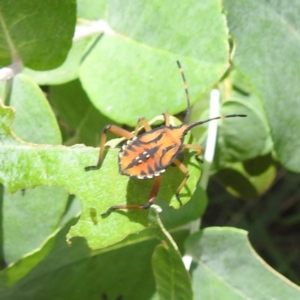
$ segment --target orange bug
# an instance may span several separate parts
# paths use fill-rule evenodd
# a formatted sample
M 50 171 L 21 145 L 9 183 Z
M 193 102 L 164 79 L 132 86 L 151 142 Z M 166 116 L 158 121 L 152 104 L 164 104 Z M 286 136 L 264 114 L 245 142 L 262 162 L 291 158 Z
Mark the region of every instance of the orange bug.
M 143 205 L 116 205 L 109 208 L 102 216 L 105 216 L 114 210 L 121 209 L 148 209 L 154 202 L 158 193 L 161 180 L 161 176 L 172 163 L 176 165 L 185 176 L 182 182 L 176 191 L 176 198 L 182 206 L 179 194 L 189 177 L 189 172 L 187 168 L 176 156 L 184 149 L 196 149 L 197 153 L 195 155 L 196 159 L 205 150 L 201 145 L 183 144 L 185 134 L 194 127 L 213 120 L 222 119 L 232 117 L 247 117 L 243 114 L 235 114 L 215 117 L 203 121 L 199 121 L 192 124 L 188 124 L 188 120 L 191 107 L 187 84 L 184 73 L 178 60 L 177 64 L 183 80 L 187 104 L 187 109 L 183 124 L 174 127 L 170 123 L 170 116 L 167 111 L 164 114 L 165 125 L 152 129 L 144 117 L 138 119 L 134 133 L 128 131 L 115 125 L 108 125 L 103 128 L 100 143 L 99 159 L 96 165 L 84 167 L 86 171 L 99 169 L 103 161 L 105 144 L 107 137 L 107 131 L 127 139 L 127 141 L 120 150 L 118 158 L 120 174 L 130 176 L 128 177 L 139 179 L 149 179 L 154 178 L 154 183 L 148 199 L 147 203 Z M 138 135 L 140 124 L 145 128 L 145 133 Z

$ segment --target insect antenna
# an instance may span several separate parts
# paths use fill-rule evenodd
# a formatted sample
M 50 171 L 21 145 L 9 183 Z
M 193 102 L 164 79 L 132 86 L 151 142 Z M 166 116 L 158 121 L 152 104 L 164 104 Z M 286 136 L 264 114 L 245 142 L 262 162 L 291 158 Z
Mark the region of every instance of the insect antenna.
M 188 86 L 186 80 L 183 69 L 179 61 L 177 61 L 177 64 L 182 77 L 183 83 L 183 84 L 185 91 L 187 103 L 187 108 L 185 117 L 183 123 L 187 124 L 189 119 L 191 106 L 190 103 L 190 99 L 188 90 Z
M 230 114 L 232 115 L 228 115 L 220 116 L 208 119 L 201 121 L 199 121 L 189 125 L 186 130 L 186 132 L 193 128 L 197 126 L 211 121 L 214 120 L 229 118 L 236 117 L 245 117 L 248 115 L 242 114 Z
M 187 106 L 186 114 L 183 123 L 186 124 L 187 124 L 189 119 L 191 107 L 190 102 L 190 98 L 188 90 L 188 87 L 184 73 L 184 71 L 179 61 L 177 61 L 177 64 L 182 77 L 185 93 L 186 94 Z M 208 119 L 207 120 L 199 121 L 189 125 L 187 128 L 186 132 L 193 128 L 193 127 L 215 120 L 227 118 L 236 117 L 245 117 L 248 115 L 242 114 L 234 114 L 230 115 L 226 115 Z

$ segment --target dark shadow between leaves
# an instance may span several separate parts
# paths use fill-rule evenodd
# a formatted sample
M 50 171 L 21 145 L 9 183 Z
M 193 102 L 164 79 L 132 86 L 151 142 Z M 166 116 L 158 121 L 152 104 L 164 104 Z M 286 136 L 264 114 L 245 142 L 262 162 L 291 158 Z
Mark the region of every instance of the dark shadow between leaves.
M 245 170 L 252 176 L 259 175 L 266 171 L 270 166 L 270 165 L 275 163 L 270 153 L 266 155 L 254 158 L 255 159 L 248 160 L 244 162 L 243 163 Z
M 139 298 L 134 296 L 136 292 L 143 299 L 149 299 L 155 290 L 155 285 L 150 264 L 149 264 L 153 250 L 157 243 L 156 239 L 145 241 L 143 245 L 130 244 L 120 248 L 114 249 L 97 254 L 93 254 L 87 245 L 86 240 L 82 237 L 76 237 L 71 239 L 70 244 L 66 243 L 66 235 L 72 225 L 76 224 L 78 220 L 73 219 L 66 225 L 53 238 L 49 239 L 40 251 L 24 258 L 17 264 L 13 266 L 15 274 L 21 274 L 18 279 L 14 277 L 15 282 L 7 282 L 5 287 L 1 289 L 1 296 L 7 299 L 94 299 L 100 299 L 106 294 L 108 299 L 122 299 L 121 294 L 124 299 L 135 299 Z M 143 285 L 138 285 L 139 279 L 144 277 L 145 281 Z M 11 272 L 7 278 L 12 279 Z M 34 266 L 32 265 L 38 260 L 40 261 Z M 131 258 L 134 252 L 134 259 Z M 129 284 L 133 285 L 128 288 Z
M 216 175 L 216 176 L 225 187 L 228 190 L 232 192 L 236 195 L 240 195 L 244 197 L 245 198 L 249 198 L 249 199 L 258 197 L 258 193 L 254 186 L 251 183 L 249 179 L 244 176 L 243 175 L 243 174 L 233 169 L 228 168 L 226 169 L 220 170 Z

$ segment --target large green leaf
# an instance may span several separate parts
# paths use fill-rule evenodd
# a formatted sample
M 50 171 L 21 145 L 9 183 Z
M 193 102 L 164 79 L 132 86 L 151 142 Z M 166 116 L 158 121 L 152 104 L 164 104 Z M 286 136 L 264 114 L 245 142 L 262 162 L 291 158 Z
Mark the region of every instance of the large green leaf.
M 44 241 L 57 227 L 65 209 L 68 196 L 66 191 L 59 187 L 38 187 L 33 190 L 29 189 L 9 195 L 6 189 L 0 201 L 3 201 L 3 236 L 4 257 L 6 264 L 11 263 L 16 261 L 26 254 L 38 248 Z
M 238 70 L 247 80 L 253 93 L 259 97 L 270 127 L 275 150 L 279 160 L 286 168 L 296 171 L 300 171 L 300 162 L 298 151 L 300 144 L 299 136 L 300 120 L 298 113 L 300 109 L 300 76 L 299 35 L 300 25 L 298 21 L 298 13 L 300 9 L 300 3 L 296 0 L 286 2 L 274 0 L 270 1 L 248 0 L 239 1 L 225 0 L 224 4 L 228 18 L 229 29 L 235 40 L 237 47 L 233 62 Z
M 76 14 L 76 4 L 74 0 L 47 0 L 43 1 L 35 0 L 30 1 L 24 0 L 19 0 L 16 8 L 16 3 L 9 0 L 2 0 L 0 3 L 0 65 L 5 66 L 11 64 L 13 60 L 20 59 L 24 65 L 33 69 L 42 70 L 54 68 L 62 64 L 71 46 L 74 29 Z
M 66 234 L 75 220 L 70 222 L 48 239 L 41 249 L 29 255 L 0 273 L 0 299 L 12 298 L 17 299 L 38 299 L 45 295 L 42 299 L 52 299 L 56 297 L 68 297 L 72 299 L 81 299 L 100 294 L 105 299 L 105 295 L 109 298 L 116 299 L 118 295 L 130 299 L 158 299 L 154 293 L 154 280 L 151 268 L 151 260 L 155 269 L 155 278 L 159 286 L 170 283 L 174 297 L 171 299 L 191 299 L 191 287 L 190 278 L 182 263 L 180 253 L 175 250 L 176 246 L 170 235 L 164 228 L 155 209 L 151 208 L 149 216 L 150 228 L 137 234 L 131 235 L 121 242 L 109 247 L 92 251 L 88 248 L 85 240 L 81 238 L 74 238 L 71 243 L 67 244 L 65 238 Z M 186 238 L 188 231 L 180 229 L 175 232 L 175 239 L 182 242 Z M 154 235 L 169 247 L 164 247 L 165 251 L 156 251 L 153 257 L 152 255 L 158 241 L 154 239 Z M 168 275 L 169 280 L 159 277 L 165 270 L 163 266 L 169 263 L 172 270 Z M 61 286 L 61 280 L 53 280 L 53 278 L 68 278 L 68 284 Z M 35 289 L 36 285 L 40 288 Z
M 258 257 L 250 245 L 245 231 L 233 228 L 208 228 L 203 231 L 195 233 L 188 238 L 186 245 L 187 253 L 193 257 L 195 265 L 192 271 L 193 289 L 197 299 L 213 300 L 218 299 L 226 300 L 245 299 L 265 300 L 274 299 L 298 299 L 300 296 L 300 289 L 294 284 L 272 269 Z
M 77 0 L 77 14 L 79 18 L 89 19 L 90 20 L 94 20 L 103 19 L 105 15 L 106 9 L 107 6 L 109 1 L 105 0 Z
M 186 104 L 180 76 L 176 66 L 176 60 L 180 60 L 185 70 L 188 81 L 193 102 L 207 89 L 215 83 L 224 73 L 228 65 L 227 31 L 224 16 L 222 15 L 219 1 L 199 1 L 191 0 L 178 3 L 171 1 L 135 1 L 127 2 L 115 0 L 117 1 L 109 1 L 107 9 L 107 22 L 115 33 L 108 35 L 103 35 L 85 58 L 80 69 L 80 79 L 90 99 L 99 110 L 117 122 L 123 123 L 133 126 L 138 118 L 144 115 L 148 120 L 168 109 L 173 114 L 186 109 Z
M 0 115 L 1 157 L 0 162 L 1 170 L 0 179 L 11 193 L 21 189 L 44 185 L 50 186 L 57 185 L 65 188 L 69 193 L 77 195 L 82 202 L 82 214 L 80 220 L 76 226 L 72 227 L 69 237 L 78 236 L 84 236 L 91 248 L 97 248 L 104 247 L 117 242 L 131 233 L 139 231 L 148 226 L 147 211 L 115 212 L 105 219 L 98 216 L 107 210 L 111 205 L 129 203 L 129 204 L 146 203 L 152 184 L 151 180 L 133 180 L 119 174 L 117 160 L 119 150 L 115 149 L 108 151 L 101 169 L 97 171 L 84 172 L 84 167 L 96 162 L 99 150 L 80 146 L 71 147 L 30 144 L 17 139 L 10 131 L 9 126 L 13 117 L 13 109 L 1 107 Z M 163 178 L 158 198 L 162 198 L 173 205 L 178 207 L 178 203 L 174 195 L 177 188 L 185 176 L 176 167 L 170 167 Z M 186 186 L 182 191 L 182 202 L 186 203 L 192 195 L 200 174 L 199 163 L 190 152 L 186 157 L 185 162 L 190 171 L 190 177 Z
M 6 188 L 1 196 L 3 216 L 2 218 L 4 259 L 7 264 L 15 261 L 27 253 L 39 247 L 44 240 L 55 230 L 65 209 L 68 196 L 66 191 L 58 187 L 38 187 L 33 190 L 29 189 L 18 192 L 13 195 L 9 195 Z M 31 142 L 40 143 L 59 144 L 61 140 L 60 134 L 56 120 L 47 100 L 37 85 L 24 75 L 19 75 L 14 78 L 9 100 L 11 105 L 14 105 L 16 112 L 14 121 L 12 125 L 13 130 L 24 140 Z

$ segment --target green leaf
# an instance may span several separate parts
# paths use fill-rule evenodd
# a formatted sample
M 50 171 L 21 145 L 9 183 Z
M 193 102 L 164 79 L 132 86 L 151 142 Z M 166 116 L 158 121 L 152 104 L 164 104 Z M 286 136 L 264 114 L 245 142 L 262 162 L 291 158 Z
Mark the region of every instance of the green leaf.
M 155 250 L 152 257 L 152 263 L 154 270 L 154 278 L 155 276 L 157 290 L 161 300 L 186 299 L 193 299 L 193 294 L 191 284 L 190 277 L 184 266 L 179 252 L 174 249 L 169 248 L 163 245 L 158 245 Z
M 85 236 L 88 240 L 90 247 L 94 248 L 103 247 L 115 243 L 130 234 L 141 230 L 148 226 L 148 211 L 131 211 L 125 212 L 119 211 L 111 214 L 104 219 L 98 216 L 107 210 L 110 206 L 118 204 L 130 204 L 145 203 L 150 192 L 152 184 L 152 180 L 129 180 L 124 176 L 120 176 L 117 169 L 117 152 L 112 150 L 107 153 L 105 164 L 101 168 L 100 172 L 95 172 L 85 175 L 88 185 L 87 189 L 83 188 L 85 190 L 86 196 L 83 202 L 83 212 L 80 220 L 76 226 L 72 228 L 68 237 L 78 236 Z M 181 172 L 174 167 L 170 167 L 163 179 L 158 195 L 158 199 L 162 199 L 174 206 L 178 208 L 178 202 L 174 194 L 177 188 L 184 177 Z M 185 161 L 190 171 L 190 178 L 186 187 L 182 190 L 181 197 L 182 202 L 186 203 L 192 194 L 199 176 L 199 169 L 195 166 L 198 162 L 194 159 L 192 154 L 189 154 Z M 96 224 L 91 215 L 90 208 L 95 209 L 97 217 Z M 77 191 L 75 194 L 80 195 Z M 114 182 L 118 182 L 117 186 Z
M 2 0 L 0 4 L 0 43 L 1 47 L 0 58 L 0 65 L 5 66 L 10 64 L 18 58 L 27 67 L 38 70 L 44 70 L 54 68 L 63 63 L 71 46 L 72 38 L 74 30 L 76 15 L 76 4 L 74 0 L 47 0 L 43 1 L 35 0 L 30 1 L 22 0 L 18 0 L 18 8 L 11 0 Z
M 132 204 L 145 203 L 150 192 L 152 180 L 134 180 L 119 174 L 118 169 L 118 152 L 115 148 L 107 152 L 104 162 L 100 170 L 96 171 L 85 172 L 83 168 L 96 162 L 99 150 L 80 146 L 71 147 L 28 144 L 14 138 L 10 132 L 9 125 L 13 119 L 12 109 L 2 107 L 0 111 L 0 135 L 2 144 L 0 148 L 0 170 L 1 168 L 0 179 L 7 187 L 10 192 L 40 185 L 45 185 L 49 186 L 58 185 L 65 188 L 69 193 L 74 194 L 82 201 L 82 215 L 77 225 L 72 228 L 68 238 L 76 236 L 84 236 L 91 248 L 101 248 L 117 242 L 131 233 L 137 232 L 145 228 L 148 224 L 147 211 L 114 212 L 108 218 L 101 218 L 99 215 L 107 210 L 111 205 L 122 204 Z M 178 207 L 178 202 L 174 194 L 179 185 L 185 177 L 176 167 L 170 167 L 163 178 L 158 198 L 163 199 Z M 190 178 L 181 193 L 182 202 L 186 203 L 192 195 L 200 174 L 199 163 L 194 157 L 192 152 L 189 152 L 185 159 L 185 163 L 190 171 Z
M 208 228 L 203 231 L 195 233 L 188 238 L 186 245 L 187 253 L 192 256 L 195 264 L 192 272 L 193 290 L 198 299 L 204 299 L 208 300 L 213 299 L 231 300 L 240 299 L 254 299 L 258 300 L 271 299 L 298 299 L 300 296 L 300 289 L 294 284 L 272 269 L 263 261 L 257 255 L 251 247 L 247 238 L 247 233 L 242 230 L 231 228 Z
M 96 107 L 105 115 L 118 122 L 133 126 L 143 111 L 143 116 L 149 119 L 167 110 L 172 114 L 177 113 L 187 108 L 182 83 L 175 61 L 180 59 L 186 74 L 193 103 L 206 90 L 214 84 L 224 73 L 228 65 L 228 52 L 226 23 L 222 14 L 219 1 L 201 1 L 191 0 L 178 3 L 171 1 L 160 2 L 134 1 L 127 3 L 118 0 L 109 2 L 107 10 L 108 23 L 115 33 L 110 35 L 105 35 L 98 41 L 82 63 L 80 70 L 80 79 L 89 97 Z
M 24 255 L 40 246 L 43 241 L 55 230 L 59 223 L 62 215 L 65 209 L 68 196 L 66 191 L 58 187 L 38 187 L 33 190 L 28 189 L 18 192 L 13 195 L 9 195 L 6 188 L 1 196 L 1 200 L 3 208 L 3 236 L 4 258 L 6 263 L 11 263 L 17 260 Z M 12 89 L 9 100 L 16 110 L 15 119 L 12 125 L 13 130 L 24 140 L 39 143 L 59 144 L 61 140 L 59 129 L 54 115 L 48 103 L 43 94 L 37 85 L 24 75 L 19 75 L 14 78 Z
M 233 62 L 237 69 L 250 84 L 252 92 L 258 96 L 267 117 L 278 160 L 287 168 L 294 171 L 300 171 L 300 162 L 298 151 L 300 144 L 299 136 L 300 120 L 298 113 L 300 109 L 300 88 L 299 84 L 300 79 L 299 32 L 298 12 L 300 8 L 299 1 L 295 0 L 289 2 L 249 0 L 239 1 L 225 0 L 224 4 L 228 19 L 229 29 L 235 40 L 237 47 Z

